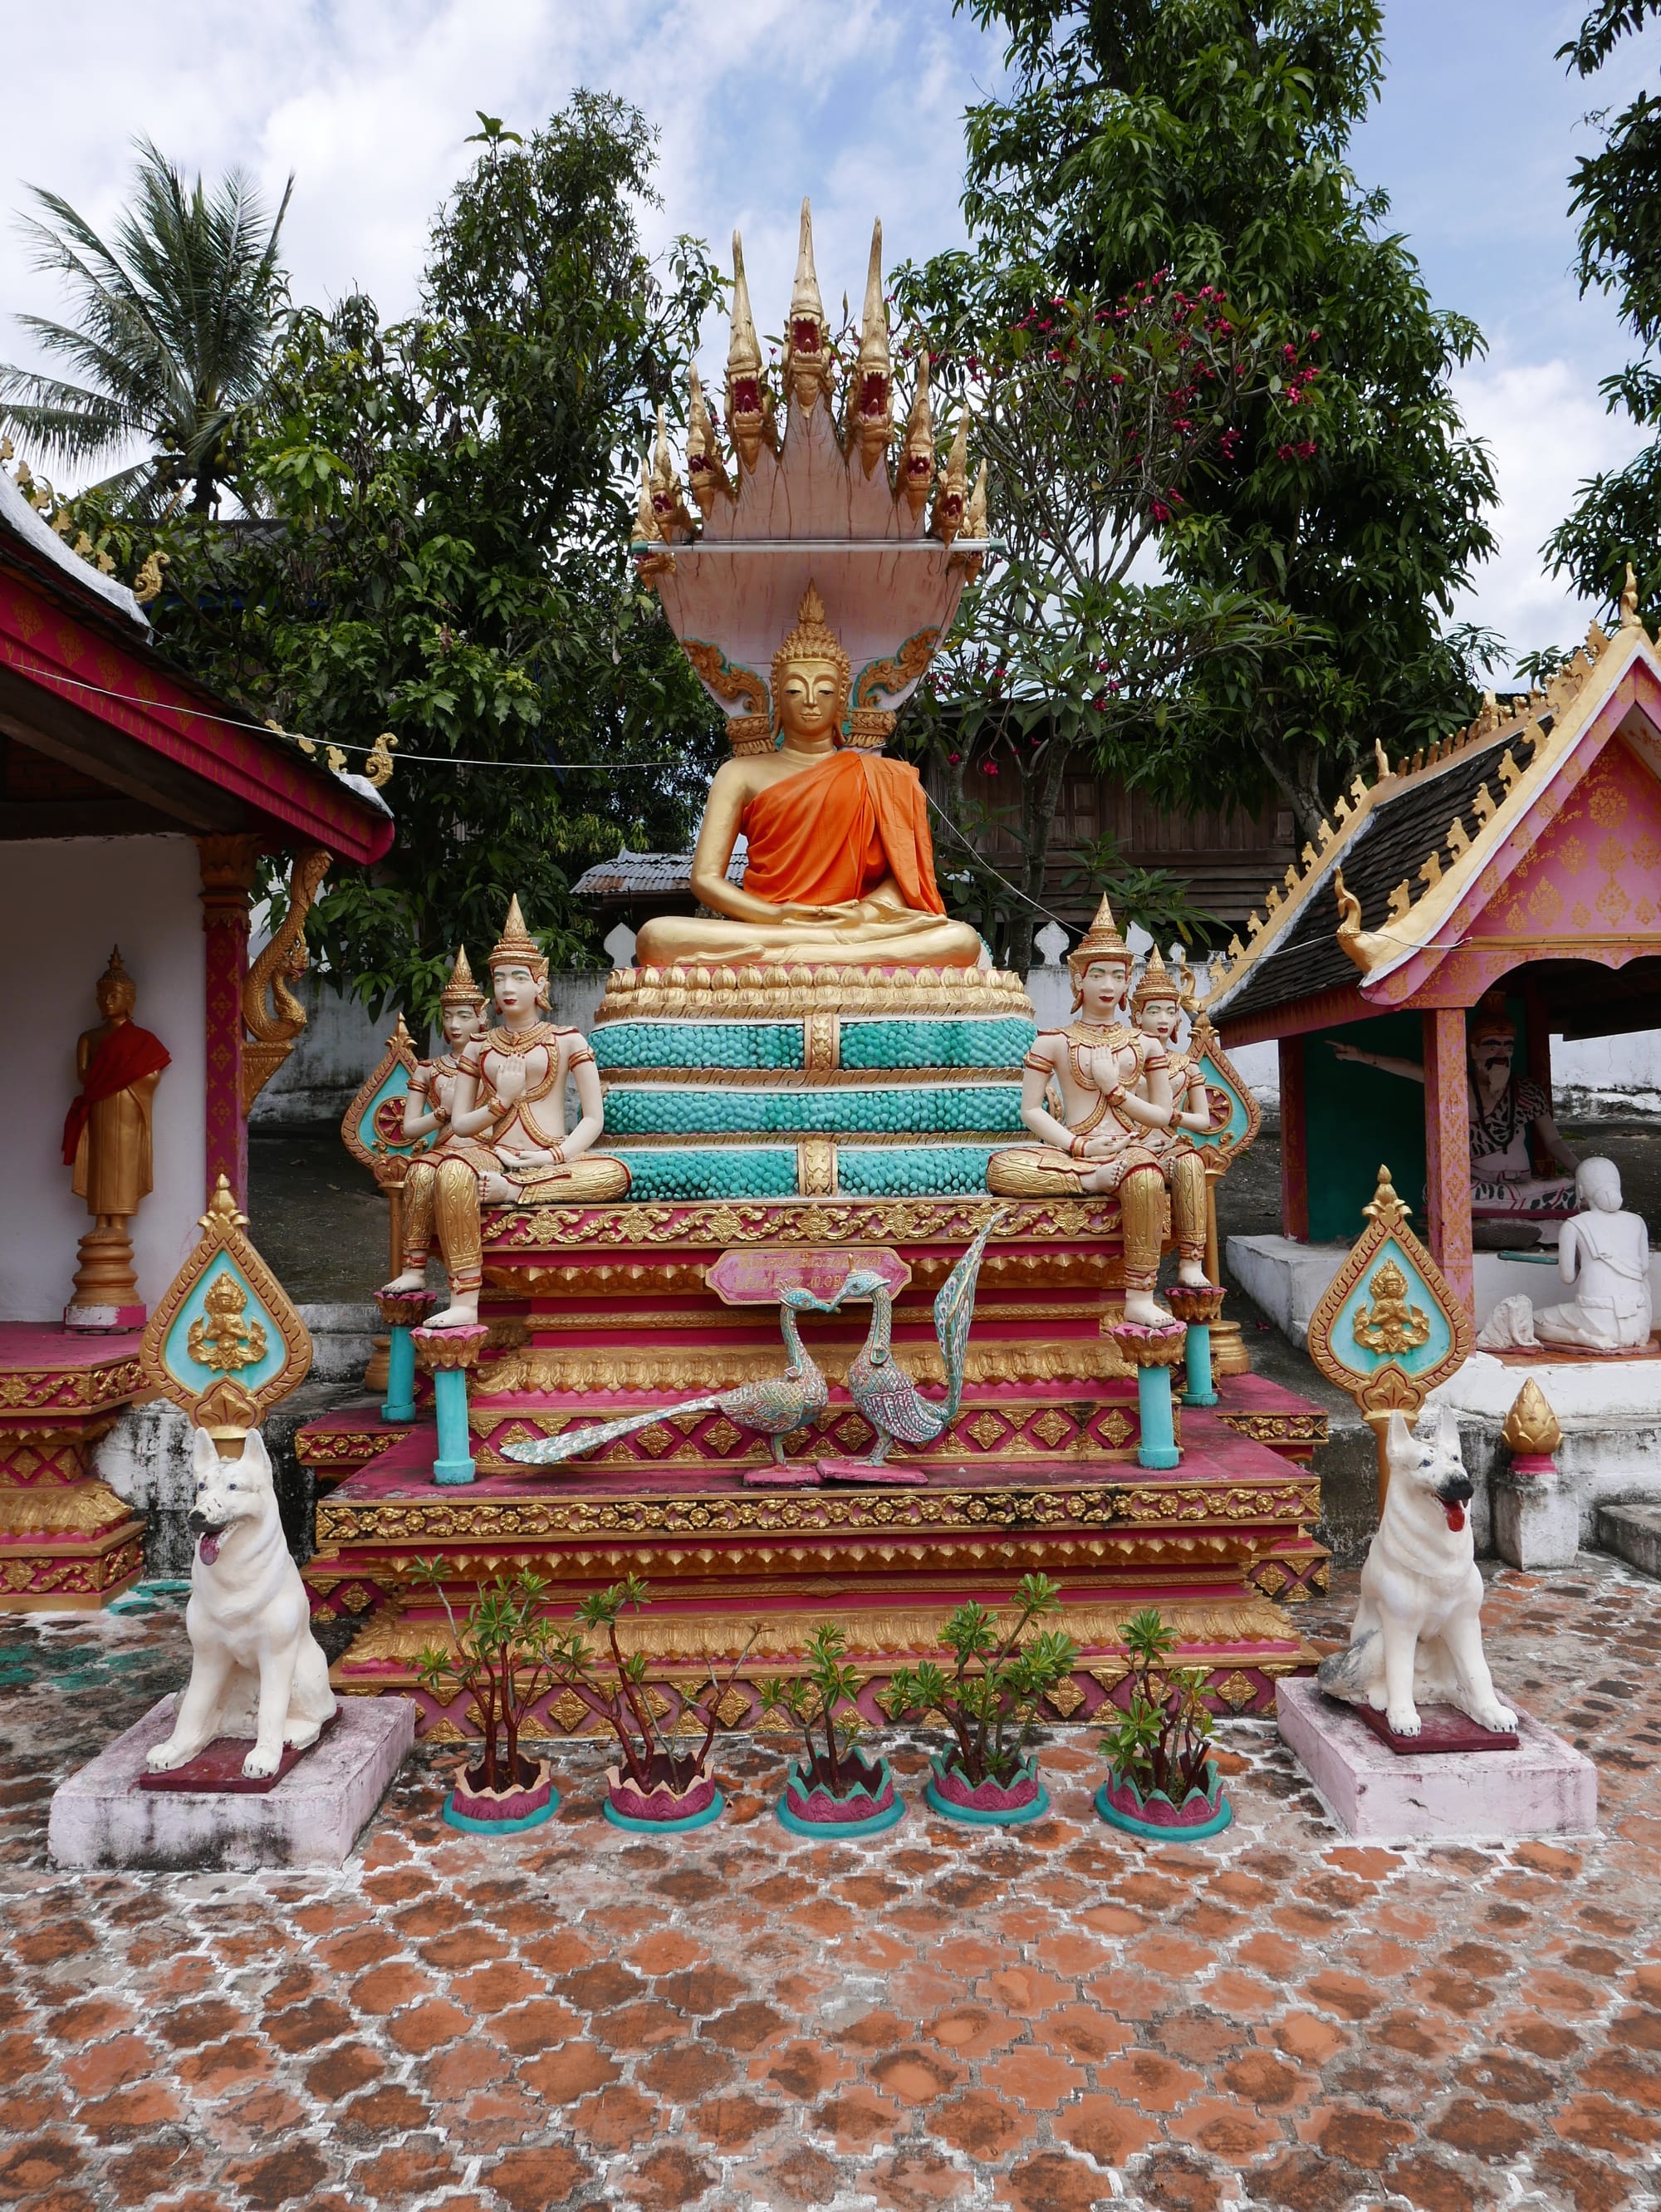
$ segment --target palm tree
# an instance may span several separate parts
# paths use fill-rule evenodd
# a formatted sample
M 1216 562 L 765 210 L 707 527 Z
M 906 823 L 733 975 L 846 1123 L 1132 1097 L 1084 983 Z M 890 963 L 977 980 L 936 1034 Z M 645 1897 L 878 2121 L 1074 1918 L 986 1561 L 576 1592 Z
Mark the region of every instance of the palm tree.
M 210 513 L 233 470 L 233 432 L 238 414 L 260 394 L 287 294 L 287 277 L 276 261 L 278 236 L 294 187 L 292 174 L 273 220 L 246 173 L 234 169 L 209 194 L 198 176 L 193 191 L 149 139 L 138 139 L 134 203 L 107 244 L 61 196 L 29 187 L 49 221 L 22 217 L 39 268 L 64 278 L 76 311 L 70 324 L 26 314 L 18 319 L 45 353 L 68 362 L 85 381 L 68 382 L 41 372 L 0 363 L 0 425 L 38 449 L 43 461 L 82 465 L 111 459 L 142 440 L 149 457 L 118 470 L 94 488 L 132 509 L 153 514 L 177 506 L 187 492 L 191 511 Z

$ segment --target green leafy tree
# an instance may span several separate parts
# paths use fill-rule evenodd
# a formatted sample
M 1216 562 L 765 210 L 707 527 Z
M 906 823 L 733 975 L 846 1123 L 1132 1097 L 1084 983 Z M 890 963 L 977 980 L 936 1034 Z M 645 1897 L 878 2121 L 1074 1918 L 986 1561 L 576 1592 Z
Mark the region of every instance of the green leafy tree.
M 950 1760 L 973 1787 L 991 1781 L 1007 1788 L 1014 1784 L 1028 1758 L 1041 1700 L 1070 1676 L 1079 1657 L 1077 1647 L 1064 1632 L 1046 1628 L 1028 1637 L 1034 1624 L 1061 1609 L 1059 1587 L 1040 1573 L 1022 1577 L 1013 1594 L 1014 1620 L 1004 1626 L 995 1613 L 972 1600 L 955 1608 L 942 1632 L 942 1641 L 955 1656 L 949 1674 L 935 1661 L 894 1670 L 886 1701 L 894 1719 L 938 1712 L 950 1732 Z
M 979 21 L 1006 33 L 1008 88 L 969 110 L 966 211 L 977 253 L 1013 269 L 1040 261 L 1058 293 L 1118 294 L 1163 270 L 1190 295 L 1215 286 L 1240 320 L 1278 325 L 1301 387 L 1297 401 L 1272 380 L 1244 408 L 1237 465 L 1198 472 L 1158 550 L 1171 580 L 1284 610 L 1294 625 L 1283 649 L 1206 655 L 1184 692 L 1190 739 L 1167 762 L 1187 798 L 1257 797 L 1272 781 L 1308 831 L 1376 742 L 1401 751 L 1476 708 L 1475 677 L 1497 641 L 1448 621 L 1454 595 L 1494 546 L 1487 516 L 1495 492 L 1488 456 L 1464 430 L 1448 380 L 1482 348 L 1473 323 L 1434 307 L 1404 240 L 1387 229 L 1388 200 L 1356 185 L 1346 149 L 1381 80 L 1381 9 L 1374 0 L 959 0 Z M 1276 434 L 1288 407 L 1318 407 L 1318 436 Z M 1312 392 L 1302 363 L 1319 366 Z
M 262 518 L 238 525 L 178 515 L 154 532 L 130 527 L 94 498 L 70 503 L 64 517 L 129 574 L 152 549 L 166 554 L 167 591 L 150 609 L 162 644 L 254 719 L 336 748 L 355 769 L 383 730 L 396 735 L 392 850 L 373 870 L 337 869 L 308 927 L 333 975 L 370 1003 L 430 1020 L 456 944 L 490 945 L 513 891 L 556 966 L 595 959 L 594 923 L 570 892 L 581 870 L 619 848 L 684 842 L 715 756 L 719 722 L 627 556 L 639 453 L 657 404 L 680 391 L 700 319 L 719 291 L 700 246 L 682 240 L 659 270 L 640 246 L 636 210 L 651 195 L 653 134 L 640 113 L 613 99 L 584 93 L 520 146 L 497 130 L 441 211 L 432 234 L 418 315 L 389 326 L 365 296 L 293 314 L 245 452 Z
M 1570 211 L 1579 217 L 1578 271 L 1582 293 L 1596 289 L 1611 295 L 1645 355 L 1600 385 L 1610 411 L 1622 410 L 1651 437 L 1646 447 L 1621 470 L 1599 474 L 1579 485 L 1574 509 L 1548 541 L 1545 552 L 1555 571 L 1570 578 L 1579 592 L 1611 608 L 1618 601 L 1629 562 L 1638 580 L 1640 608 L 1652 623 L 1661 613 L 1661 367 L 1654 354 L 1661 332 L 1661 98 L 1646 88 L 1613 116 L 1600 114 L 1605 137 L 1600 151 L 1579 161 L 1571 176 Z M 1601 0 L 1585 16 L 1579 36 L 1559 50 L 1559 56 L 1585 79 L 1595 76 L 1624 39 L 1661 14 L 1661 0 Z
M 196 514 L 209 514 L 227 483 L 239 490 L 239 428 L 264 392 L 270 356 L 287 301 L 287 281 L 277 258 L 279 235 L 293 187 L 292 177 L 273 217 L 244 172 L 234 169 L 209 191 L 198 174 L 193 188 L 149 140 L 139 140 L 130 208 L 107 243 L 64 198 L 45 189 L 29 188 L 46 219 L 23 218 L 37 267 L 64 280 L 74 307 L 70 322 L 25 314 L 18 319 L 45 354 L 66 364 L 82 382 L 11 365 L 0 365 L 0 424 L 47 465 L 93 466 L 140 444 L 147 455 L 105 478 L 97 489 L 111 505 L 154 515 L 185 499 Z
M 1278 642 L 1287 625 L 1278 610 L 1236 592 L 1182 581 L 1144 581 L 1137 566 L 1180 526 L 1190 493 L 1210 471 L 1238 465 L 1241 418 L 1273 381 L 1282 399 L 1267 416 L 1282 436 L 1304 437 L 1318 428 L 1319 403 L 1304 386 L 1315 373 L 1296 348 L 1289 363 L 1265 326 L 1243 321 L 1214 286 L 1190 295 L 1158 274 L 1117 300 L 1049 293 L 1035 261 L 1014 266 L 953 253 L 901 278 L 902 301 L 930 330 L 950 333 L 932 368 L 936 382 L 969 410 L 987 466 L 998 550 L 907 721 L 910 743 L 928 750 L 953 834 L 944 857 L 947 884 L 1011 967 L 1029 966 L 1034 926 L 1043 916 L 1054 822 L 1067 775 L 1085 764 L 1135 781 L 1181 783 L 1170 771 L 1192 728 L 1178 709 L 1206 656 L 1253 654 Z M 1007 883 L 989 860 L 1012 854 Z

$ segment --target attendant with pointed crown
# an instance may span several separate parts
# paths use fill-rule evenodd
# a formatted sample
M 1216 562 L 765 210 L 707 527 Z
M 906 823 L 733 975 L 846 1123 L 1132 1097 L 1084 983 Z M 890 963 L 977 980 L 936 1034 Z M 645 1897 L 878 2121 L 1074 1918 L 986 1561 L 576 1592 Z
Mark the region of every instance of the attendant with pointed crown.
M 593 1053 L 580 1031 L 542 1019 L 549 1006 L 546 958 L 526 928 L 515 895 L 500 937 L 488 958 L 499 1025 L 474 1034 L 459 1049 L 448 1097 L 448 1132 L 440 1148 L 415 1161 L 404 1186 L 404 1272 L 385 1287 L 390 1294 L 421 1289 L 430 1247 L 436 1240 L 448 1274 L 452 1304 L 427 1325 L 437 1328 L 476 1326 L 482 1271 L 482 1208 L 485 1204 L 597 1204 L 626 1196 L 631 1178 L 623 1161 L 591 1150 L 603 1129 L 603 1100 Z M 463 954 L 446 990 L 458 1007 L 473 988 Z M 564 1103 L 567 1078 L 576 1089 L 580 1114 L 575 1127 L 566 1133 Z
M 439 993 L 440 1025 L 448 1050 L 434 1058 L 420 1061 L 409 1079 L 403 1127 L 404 1141 L 413 1143 L 427 1138 L 427 1153 L 439 1152 L 450 1142 L 454 1084 L 459 1070 L 459 1054 L 487 1028 L 484 994 L 474 981 L 465 948 L 458 947 L 451 975 Z
M 1170 1128 L 1162 1137 L 1153 1132 L 1149 1140 L 1155 1152 L 1191 1151 L 1191 1135 L 1210 1129 L 1209 1094 L 1197 1056 L 1191 1049 L 1186 1054 L 1176 1045 L 1176 1036 L 1185 1001 L 1191 1007 L 1191 979 L 1185 962 L 1180 979 L 1169 974 L 1158 947 L 1154 946 L 1131 996 L 1130 1006 L 1135 1025 L 1149 1043 L 1141 1091 L 1145 1097 L 1149 1072 L 1165 1071 L 1178 1109 Z
M 1124 1018 L 1133 960 L 1104 896 L 1089 929 L 1067 957 L 1078 1019 L 1062 1030 L 1040 1032 L 1023 1061 L 1021 1120 L 1040 1143 L 998 1152 L 987 1163 L 987 1187 L 999 1196 L 1052 1198 L 1070 1194 L 1117 1194 L 1124 1235 L 1125 1319 L 1147 1328 L 1167 1326 L 1172 1317 L 1154 1297 L 1169 1198 L 1180 1256 L 1179 1280 L 1203 1285 L 1206 1220 L 1203 1166 L 1191 1146 L 1174 1154 L 1168 1134 L 1179 1115 L 1165 1050 Z M 1060 1117 L 1052 1109 L 1052 1093 L 1058 1094 Z

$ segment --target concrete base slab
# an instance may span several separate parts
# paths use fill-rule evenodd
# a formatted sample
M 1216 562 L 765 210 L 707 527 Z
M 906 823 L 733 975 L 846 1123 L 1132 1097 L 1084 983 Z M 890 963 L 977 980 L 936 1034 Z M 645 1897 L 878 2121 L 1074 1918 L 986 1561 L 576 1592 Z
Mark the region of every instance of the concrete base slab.
M 1523 1713 L 1518 1716 L 1518 1749 L 1453 1754 L 1398 1756 L 1377 1738 L 1352 1711 L 1326 1697 L 1310 1679 L 1294 1677 L 1277 1685 L 1278 1732 L 1302 1763 L 1327 1811 L 1348 1833 L 1373 1841 L 1495 1840 L 1591 1832 L 1597 1826 L 1597 1770 L 1582 1753 Z
M 1600 1506 L 1597 1518 L 1598 1547 L 1618 1556 L 1641 1572 L 1661 1580 L 1661 1504 L 1629 1504 Z
M 416 1709 L 412 1700 L 394 1696 L 344 1699 L 336 1725 L 265 1795 L 144 1790 L 137 1786 L 147 1753 L 171 1732 L 176 1699 L 169 1695 L 54 1792 L 49 1817 L 48 1854 L 58 1866 L 235 1869 L 271 1867 L 335 1867 L 345 1861 L 414 1742 Z
M 1581 1512 L 1576 1496 L 1555 1475 L 1530 1476 L 1496 1472 L 1490 1480 L 1491 1523 L 1494 1548 L 1506 1563 L 1526 1571 L 1573 1566 L 1579 1548 Z

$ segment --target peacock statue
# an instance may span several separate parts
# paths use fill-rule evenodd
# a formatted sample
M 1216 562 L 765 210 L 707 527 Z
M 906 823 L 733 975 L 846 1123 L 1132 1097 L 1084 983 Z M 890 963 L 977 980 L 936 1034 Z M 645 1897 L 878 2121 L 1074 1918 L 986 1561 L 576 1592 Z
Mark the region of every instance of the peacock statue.
M 828 1403 L 828 1382 L 802 1343 L 797 1316 L 803 1310 L 832 1310 L 803 1286 L 790 1286 L 780 1291 L 780 1326 L 790 1362 L 782 1376 L 766 1377 L 684 1403 L 565 1431 L 555 1437 L 510 1443 L 501 1447 L 506 1456 L 524 1464 L 546 1465 L 569 1460 L 656 1423 L 687 1413 L 718 1410 L 737 1424 L 767 1437 L 775 1468 L 784 1474 L 788 1465 L 783 1452 L 784 1437 L 815 1421 Z M 810 1471 L 792 1472 L 792 1479 L 813 1482 L 817 1479 Z
M 882 1275 L 864 1268 L 852 1272 L 826 1307 L 834 1310 L 848 1298 L 871 1300 L 872 1314 L 866 1341 L 850 1365 L 846 1386 L 857 1408 L 876 1432 L 876 1446 L 865 1462 L 820 1462 L 821 1472 L 840 1474 L 846 1480 L 855 1468 L 883 1468 L 894 1442 L 913 1446 L 931 1443 L 949 1426 L 961 1400 L 978 1277 L 987 1241 L 1004 1214 L 1001 1208 L 981 1228 L 943 1285 L 934 1301 L 935 1328 L 946 1372 L 947 1396 L 941 1403 L 927 1398 L 894 1359 L 891 1348 L 893 1293 Z

